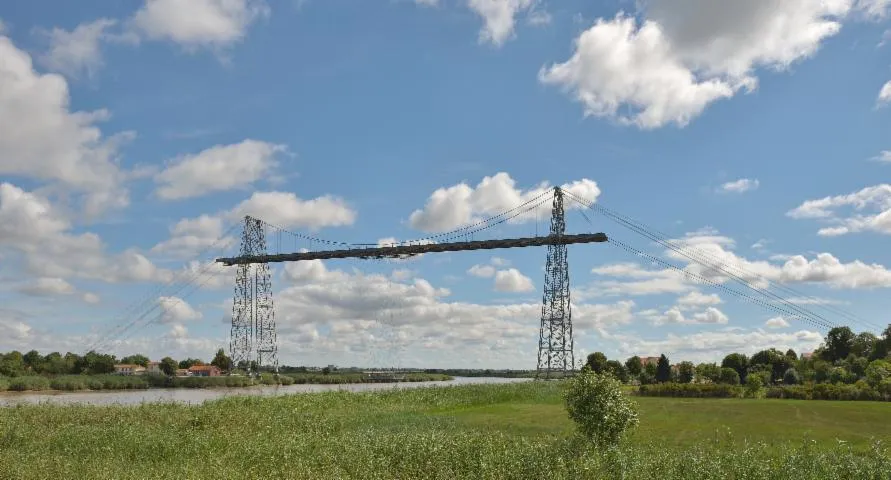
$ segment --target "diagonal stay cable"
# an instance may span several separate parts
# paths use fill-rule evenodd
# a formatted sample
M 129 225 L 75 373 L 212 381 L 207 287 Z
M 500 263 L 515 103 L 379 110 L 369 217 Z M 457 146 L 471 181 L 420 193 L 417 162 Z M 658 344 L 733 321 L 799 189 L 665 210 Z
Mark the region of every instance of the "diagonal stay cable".
M 135 309 L 130 308 L 128 311 L 139 312 L 151 304 L 157 305 L 156 300 L 163 290 L 172 286 L 183 279 L 174 274 L 172 278 L 159 287 L 154 289 L 146 298 L 139 303 L 139 307 Z M 206 254 L 212 251 L 217 252 L 226 247 L 219 244 L 227 239 L 229 234 L 239 224 L 233 224 L 213 243 L 205 248 L 194 258 L 187 262 L 187 265 L 194 261 L 198 260 Z M 121 334 L 129 328 L 134 323 L 139 320 L 135 320 L 125 324 L 119 324 L 93 342 L 87 351 L 96 349 L 110 337 Z M 203 268 L 207 268 L 214 262 L 208 262 Z M 125 329 L 120 332 L 117 331 L 123 327 Z
M 183 300 L 187 299 L 196 291 L 204 287 L 214 276 L 214 275 L 209 268 L 204 274 L 205 277 L 203 281 L 199 284 L 192 283 L 192 289 L 179 296 Z M 148 322 L 144 323 L 128 334 L 112 340 L 112 342 L 123 342 L 135 334 L 148 326 L 159 322 L 163 315 L 163 311 L 161 313 Z
M 875 324 L 841 309 L 828 305 L 824 305 L 814 298 L 789 286 L 774 282 L 769 279 L 737 265 L 727 264 L 705 252 L 699 251 L 693 248 L 693 255 L 704 256 L 721 265 L 735 270 L 745 276 L 763 281 L 770 287 L 786 292 L 794 296 L 808 300 L 813 300 L 816 305 L 830 312 L 844 317 L 853 322 L 878 328 Z M 652 234 L 673 245 L 678 248 L 676 244 L 669 239 L 667 235 L 640 222 L 613 211 L 601 205 L 593 206 L 593 202 L 575 196 L 574 200 L 595 211 L 599 211 L 610 218 L 621 223 L 628 223 L 636 225 L 640 229 L 647 230 Z M 796 307 L 801 311 L 808 312 L 809 315 L 820 316 L 803 307 Z M 780 302 L 795 305 L 795 303 L 781 298 Z M 708 268 L 715 270 L 715 266 L 711 264 Z M 664 244 L 657 239 L 657 243 Z M 746 281 L 741 279 L 737 280 Z
M 818 318 L 829 324 L 835 324 L 822 316 L 790 302 L 767 289 L 760 289 L 752 286 L 750 282 L 736 274 L 728 270 L 726 266 L 720 263 L 709 263 L 700 257 L 709 255 L 700 253 L 691 253 L 651 232 L 645 227 L 635 224 L 634 222 L 594 205 L 586 205 L 574 196 L 570 195 L 573 200 L 595 211 L 599 211 L 608 217 L 629 229 L 667 248 L 696 263 L 709 269 L 718 271 L 735 280 L 754 292 L 771 297 L 802 315 L 814 318 Z
M 827 329 L 832 327 L 807 316 L 803 317 L 787 310 L 774 304 L 763 301 L 741 292 L 735 290 L 695 273 L 690 272 L 650 254 L 644 252 L 611 237 L 607 242 L 637 256 L 645 258 L 664 267 L 676 271 L 685 276 L 710 285 L 723 291 L 770 310 L 776 313 L 806 322 L 818 328 Z

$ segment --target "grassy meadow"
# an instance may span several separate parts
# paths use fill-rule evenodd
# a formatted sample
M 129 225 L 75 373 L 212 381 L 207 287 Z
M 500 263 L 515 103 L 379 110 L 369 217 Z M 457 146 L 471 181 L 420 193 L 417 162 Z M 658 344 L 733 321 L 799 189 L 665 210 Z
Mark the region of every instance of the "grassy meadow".
M 365 393 L 331 392 L 272 397 L 232 397 L 196 406 L 157 404 L 123 407 L 29 405 L 0 409 L 0 478 L 307 478 L 367 478 L 496 479 L 579 478 L 778 479 L 891 479 L 891 403 L 743 399 L 694 399 L 635 397 L 640 409 L 640 425 L 616 450 L 600 451 L 577 439 L 560 398 L 561 382 L 532 382 L 515 384 L 454 386 Z

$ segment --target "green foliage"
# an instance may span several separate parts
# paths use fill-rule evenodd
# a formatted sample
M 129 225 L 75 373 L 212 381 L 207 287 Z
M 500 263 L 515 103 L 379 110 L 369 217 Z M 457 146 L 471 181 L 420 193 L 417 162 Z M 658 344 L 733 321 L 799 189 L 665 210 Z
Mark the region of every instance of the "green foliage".
M 783 379 L 783 383 L 787 385 L 793 385 L 800 384 L 801 380 L 800 376 L 798 372 L 795 368 L 789 368 L 784 374 Z
M 854 385 L 834 384 L 817 384 L 786 386 L 777 386 L 768 388 L 765 394 L 767 398 L 810 400 L 862 401 L 891 401 L 891 388 L 883 389 L 881 385 L 877 388 L 873 388 L 864 381 Z
M 855 335 L 849 327 L 835 327 L 828 332 L 825 341 L 825 349 L 823 353 L 824 359 L 830 362 L 845 359 L 851 352 L 854 346 L 854 341 Z
M 748 370 L 749 361 L 746 355 L 738 353 L 733 353 L 728 355 L 722 360 L 721 369 L 730 368 L 736 371 L 739 380 L 744 381 Z M 722 379 L 725 377 L 722 369 Z
M 625 363 L 625 366 L 628 372 L 631 377 L 638 377 L 642 371 L 641 357 L 635 355 L 627 359 Z
M 883 360 L 875 360 L 869 364 L 865 372 L 865 377 L 868 384 L 874 388 L 878 388 L 884 380 L 891 379 L 891 363 Z
M 667 357 L 663 354 L 659 357 L 656 368 L 656 373 L 655 377 L 657 382 L 667 382 L 671 380 L 671 372 L 670 363 Z
M 719 383 L 721 376 L 721 369 L 716 363 L 701 363 L 696 366 L 695 372 L 696 376 L 700 382 L 708 380 L 713 383 Z
M 626 430 L 637 426 L 639 422 L 636 403 L 623 393 L 620 382 L 610 375 L 601 375 L 584 368 L 579 374 L 569 380 L 563 395 L 565 406 L 569 416 L 575 423 L 579 432 L 590 441 L 599 446 L 616 446 Z
M 701 398 L 737 398 L 742 397 L 744 392 L 743 388 L 735 385 L 721 384 L 690 384 L 668 383 L 662 383 L 651 385 L 641 385 L 638 390 L 638 394 L 643 396 L 666 397 Z
M 159 367 L 164 374 L 169 376 L 173 376 L 176 372 L 178 365 L 175 360 L 168 356 L 161 359 Z
M 798 360 L 798 356 L 794 350 L 790 348 L 790 349 L 787 350 L 786 355 L 790 360 L 794 361 Z
M 189 358 L 179 362 L 179 369 L 187 369 L 193 366 L 198 365 L 202 365 L 205 363 L 199 359 Z
M 585 365 L 589 367 L 593 371 L 599 374 L 605 372 L 607 368 L 607 357 L 601 352 L 595 352 L 588 355 L 587 360 Z
M 606 364 L 606 372 L 611 374 L 621 382 L 623 383 L 627 383 L 630 377 L 626 368 L 621 362 L 614 360 L 609 360 Z
M 745 389 L 745 396 L 751 398 L 759 398 L 764 386 L 763 376 L 759 375 L 750 373 L 746 378 Z
M 116 479 L 257 478 L 493 479 L 606 480 L 648 479 L 709 480 L 797 479 L 886 479 L 891 468 L 891 455 L 885 445 L 891 438 L 884 423 L 885 405 L 842 405 L 817 401 L 802 407 L 801 402 L 638 397 L 640 425 L 614 449 L 597 449 L 581 438 L 567 435 L 574 427 L 560 401 L 561 382 L 526 382 L 508 385 L 477 385 L 363 393 L 331 392 L 270 397 L 235 396 L 199 405 L 154 404 L 104 407 L 36 405 L 0 409 L 0 478 Z
M 726 367 L 721 369 L 720 379 L 720 383 L 730 385 L 740 385 L 740 377 L 736 370 L 732 368 Z
M 147 356 L 140 354 L 137 354 L 124 357 L 120 360 L 120 364 L 133 364 L 142 366 L 146 368 L 150 360 Z
M 695 365 L 691 362 L 686 361 L 678 363 L 678 381 L 681 383 L 690 383 L 693 381 L 695 373 Z
M 222 348 L 221 348 L 216 352 L 215 356 L 211 362 L 211 365 L 217 366 L 220 370 L 228 372 L 232 367 L 232 360 L 227 356 Z

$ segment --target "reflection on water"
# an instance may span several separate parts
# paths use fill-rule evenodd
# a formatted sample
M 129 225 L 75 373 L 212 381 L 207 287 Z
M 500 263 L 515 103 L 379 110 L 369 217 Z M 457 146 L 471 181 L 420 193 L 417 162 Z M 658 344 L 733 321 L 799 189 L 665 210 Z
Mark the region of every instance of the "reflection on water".
M 346 390 L 356 392 L 400 388 L 415 388 L 435 386 L 489 383 L 508 383 L 528 381 L 528 378 L 464 377 L 456 377 L 450 381 L 348 384 L 331 385 L 299 384 L 284 386 L 260 386 L 240 388 L 200 389 L 159 389 L 116 391 L 57 392 L 7 392 L 0 394 L 0 406 L 12 406 L 17 404 L 32 403 L 109 405 L 113 404 L 132 405 L 148 402 L 176 402 L 190 404 L 197 404 L 223 397 L 241 395 L 252 395 L 269 396 L 338 390 Z

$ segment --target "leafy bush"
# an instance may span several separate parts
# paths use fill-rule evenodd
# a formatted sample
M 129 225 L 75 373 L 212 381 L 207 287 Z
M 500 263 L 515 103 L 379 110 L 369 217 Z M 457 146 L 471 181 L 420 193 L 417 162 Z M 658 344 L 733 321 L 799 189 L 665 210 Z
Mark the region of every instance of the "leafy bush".
M 834 384 L 819 384 L 784 386 L 777 386 L 769 388 L 766 393 L 767 398 L 811 400 L 836 400 L 859 401 L 891 401 L 891 390 L 886 392 L 869 386 L 866 382 L 858 381 L 856 385 Z
M 599 375 L 584 367 L 580 373 L 568 381 L 563 396 L 568 415 L 575 422 L 580 433 L 593 443 L 604 446 L 612 446 L 617 444 L 626 430 L 638 426 L 637 404 L 622 392 L 622 384 L 611 375 Z
M 763 377 L 760 373 L 750 372 L 746 379 L 745 390 L 745 396 L 752 398 L 758 398 L 764 386 L 764 382 Z
M 738 398 L 743 396 L 743 388 L 738 386 L 723 384 L 689 384 L 663 383 L 665 384 L 642 385 L 639 387 L 638 394 L 644 396 L 667 397 L 704 398 Z
M 723 384 L 732 385 L 740 385 L 740 375 L 734 368 L 725 367 L 721 369 L 719 382 Z
M 783 379 L 783 383 L 787 385 L 796 385 L 801 383 L 801 379 L 798 371 L 793 368 L 788 368 L 784 374 Z
M 10 379 L 8 389 L 12 391 L 43 390 L 48 390 L 50 387 L 50 383 L 47 378 L 39 376 L 21 376 Z

